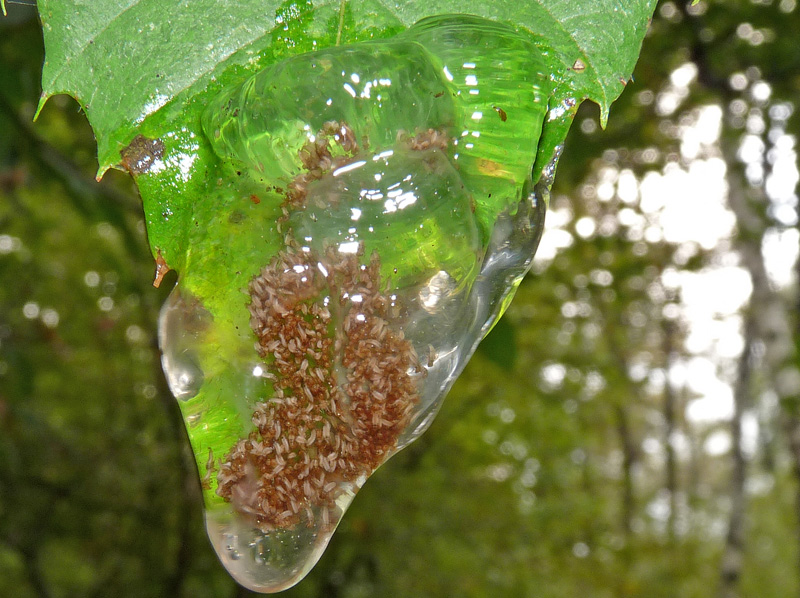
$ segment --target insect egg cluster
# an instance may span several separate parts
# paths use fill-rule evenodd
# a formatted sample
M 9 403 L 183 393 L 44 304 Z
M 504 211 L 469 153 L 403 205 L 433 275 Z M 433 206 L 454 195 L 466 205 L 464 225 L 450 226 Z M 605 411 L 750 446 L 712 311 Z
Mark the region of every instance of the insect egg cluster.
M 229 230 L 228 246 L 214 238 L 221 255 L 235 247 L 248 252 L 247 267 L 231 268 L 232 305 L 219 310 L 220 296 L 211 286 L 191 260 L 160 316 L 160 342 L 168 381 L 183 410 L 205 491 L 207 529 L 221 560 L 239 582 L 255 591 L 274 592 L 297 583 L 317 561 L 353 497 L 376 468 L 422 433 L 432 421 L 444 397 L 479 342 L 505 307 L 530 264 L 541 230 L 544 203 L 531 175 L 553 81 L 535 58 L 544 51 L 533 37 L 496 22 L 465 15 L 447 15 L 423 20 L 393 38 L 329 48 L 287 58 L 222 91 L 206 108 L 201 122 L 205 136 L 230 184 L 232 198 L 214 218 Z M 247 214 L 223 212 L 237 201 L 247 206 Z
M 283 252 L 250 283 L 252 326 L 258 337 L 258 352 L 264 357 L 274 380 L 274 396 L 256 405 L 252 417 L 256 430 L 236 444 L 219 472 L 217 493 L 231 501 L 237 510 L 252 517 L 261 530 L 290 527 L 302 521 L 312 525 L 318 510 L 324 527 L 330 526 L 330 512 L 341 489 L 368 475 L 390 455 L 418 400 L 415 379 L 422 375 L 414 348 L 391 324 L 392 301 L 380 287 L 380 264 L 376 253 L 365 266 L 356 254 L 340 254 L 333 248 L 320 258 L 295 249 Z

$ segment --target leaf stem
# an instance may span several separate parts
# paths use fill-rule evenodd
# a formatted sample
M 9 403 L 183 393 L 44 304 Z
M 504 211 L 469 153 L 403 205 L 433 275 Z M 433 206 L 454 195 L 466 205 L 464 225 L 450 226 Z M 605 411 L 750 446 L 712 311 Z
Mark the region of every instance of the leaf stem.
M 341 0 L 340 4 L 339 15 L 339 19 L 336 40 L 336 46 L 340 45 L 344 25 L 345 11 L 347 0 Z

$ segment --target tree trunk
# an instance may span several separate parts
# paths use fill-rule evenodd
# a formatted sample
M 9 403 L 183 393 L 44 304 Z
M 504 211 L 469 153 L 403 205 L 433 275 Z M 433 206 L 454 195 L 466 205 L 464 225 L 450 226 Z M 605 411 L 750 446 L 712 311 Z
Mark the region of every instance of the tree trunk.
M 745 487 L 746 479 L 746 461 L 742 447 L 742 416 L 747 406 L 751 404 L 752 350 L 754 339 L 754 319 L 748 314 L 744 332 L 745 342 L 739 362 L 736 384 L 734 390 L 734 412 L 731 422 L 731 446 L 732 472 L 730 486 L 731 508 L 727 536 L 721 564 L 720 598 L 737 598 L 739 594 L 739 580 L 742 572 L 745 537 L 746 505 Z
M 749 272 L 753 287 L 746 319 L 745 350 L 756 341 L 763 343 L 763 355 L 758 366 L 764 371 L 764 379 L 769 380 L 779 400 L 780 412 L 798 482 L 797 510 L 800 524 L 800 425 L 789 404 L 800 392 L 797 382 L 798 375 L 793 335 L 794 328 L 787 303 L 770 281 L 761 251 L 761 247 L 767 223 L 759 210 L 755 209 L 746 190 L 747 186 L 737 162 L 734 148 L 729 145 L 722 147 L 728 166 L 728 203 L 735 215 L 739 233 L 736 242 L 742 265 Z M 763 189 L 750 189 L 750 193 L 757 195 L 758 202 L 768 202 Z M 752 369 L 752 363 L 742 360 L 739 367 Z M 740 370 L 739 381 L 744 377 Z M 797 542 L 800 546 L 800 531 Z
M 669 541 L 673 543 L 676 537 L 677 505 L 677 495 L 678 489 L 676 456 L 673 444 L 673 439 L 676 429 L 675 415 L 676 411 L 676 401 L 675 390 L 669 380 L 668 374 L 674 358 L 676 328 L 675 323 L 669 320 L 664 320 L 662 325 L 663 331 L 663 346 L 666 378 L 665 382 L 663 412 L 665 422 L 664 437 L 664 443 L 666 458 L 666 488 L 669 494 L 669 508 L 668 531 Z
M 623 488 L 621 526 L 628 542 L 630 537 L 635 509 L 635 503 L 633 477 L 633 470 L 636 459 L 636 447 L 631 435 L 629 421 L 624 406 L 617 404 L 615 411 L 617 422 L 617 429 L 623 454 Z

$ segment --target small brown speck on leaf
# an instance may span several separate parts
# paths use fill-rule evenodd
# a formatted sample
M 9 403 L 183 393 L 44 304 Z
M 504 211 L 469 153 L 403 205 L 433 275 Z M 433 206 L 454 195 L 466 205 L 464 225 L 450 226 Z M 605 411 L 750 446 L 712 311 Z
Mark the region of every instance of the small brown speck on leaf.
M 162 255 L 160 250 L 158 250 L 156 260 L 156 268 L 155 277 L 153 282 L 153 286 L 157 288 L 159 287 L 164 277 L 170 269 Z
M 121 166 L 133 175 L 146 173 L 151 169 L 155 161 L 159 159 L 163 156 L 164 148 L 163 142 L 159 139 L 150 139 L 138 134 L 126 148 L 121 151 Z
M 502 122 L 506 122 L 507 120 L 507 115 L 505 111 L 501 108 L 496 106 L 493 106 L 493 108 L 498 114 L 499 115 Z

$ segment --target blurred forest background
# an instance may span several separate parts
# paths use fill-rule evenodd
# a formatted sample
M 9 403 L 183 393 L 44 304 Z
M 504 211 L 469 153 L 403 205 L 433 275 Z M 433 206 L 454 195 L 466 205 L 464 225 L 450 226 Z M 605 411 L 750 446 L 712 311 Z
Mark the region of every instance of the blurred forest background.
M 508 313 L 481 347 L 424 437 L 377 472 L 360 493 L 317 568 L 286 597 L 439 596 L 785 598 L 800 595 L 800 379 L 798 305 L 798 101 L 800 97 L 800 13 L 796 0 L 701 0 L 697 3 L 660 2 L 634 76 L 601 132 L 596 105 L 582 106 L 561 159 L 540 254 Z M 34 7 L 13 3 L 0 23 L 0 597 L 249 597 L 221 568 L 205 536 L 197 477 L 180 416 L 162 378 L 155 334 L 158 309 L 175 280 L 173 272 L 156 291 L 139 200 L 128 176 L 112 171 L 97 185 L 94 139 L 75 101 L 63 96 L 50 100 L 36 123 L 31 122 L 40 91 L 42 36 Z

